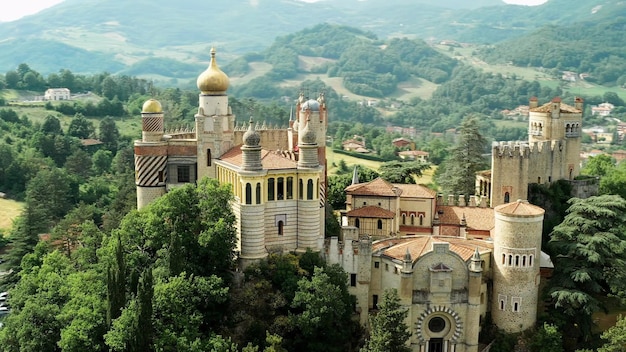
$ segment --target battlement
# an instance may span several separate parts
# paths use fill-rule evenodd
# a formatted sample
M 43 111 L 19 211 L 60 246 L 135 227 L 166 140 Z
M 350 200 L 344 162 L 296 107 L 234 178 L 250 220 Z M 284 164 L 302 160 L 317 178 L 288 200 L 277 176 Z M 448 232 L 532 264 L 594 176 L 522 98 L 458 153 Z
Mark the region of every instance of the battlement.
M 256 122 L 255 126 L 255 130 L 257 131 L 270 130 L 286 130 L 287 126 L 270 125 L 264 121 L 262 122 Z M 249 122 L 244 122 L 243 121 L 241 125 L 236 125 L 234 129 L 236 131 L 241 131 L 245 132 L 247 131 L 249 127 Z
M 466 202 L 465 195 L 457 195 L 450 194 L 445 199 L 443 194 L 438 194 L 437 199 L 436 206 L 442 206 L 446 205 L 448 206 L 471 207 L 478 207 L 483 208 L 487 207 L 489 202 L 487 197 L 483 196 L 471 195 L 469 196 L 469 200 L 470 201 Z
M 492 156 L 501 158 L 506 157 L 512 157 L 519 156 L 517 157 L 527 158 L 540 154 L 545 150 L 552 152 L 562 150 L 564 146 L 564 142 L 559 140 L 553 140 L 549 141 L 540 141 L 529 143 L 524 141 L 492 142 Z

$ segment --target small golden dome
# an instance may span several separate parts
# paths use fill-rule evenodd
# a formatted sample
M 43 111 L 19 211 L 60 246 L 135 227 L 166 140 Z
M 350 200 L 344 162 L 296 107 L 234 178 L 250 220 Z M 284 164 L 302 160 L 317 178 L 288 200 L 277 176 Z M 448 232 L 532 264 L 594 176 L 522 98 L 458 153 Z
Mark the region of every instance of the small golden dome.
M 214 95 L 224 94 L 229 86 L 229 78 L 218 66 L 215 57 L 215 49 L 211 48 L 211 60 L 207 69 L 197 77 L 197 87 L 203 94 Z
M 143 105 L 142 109 L 142 113 L 161 113 L 163 112 L 162 107 L 160 102 L 155 99 L 148 99 Z

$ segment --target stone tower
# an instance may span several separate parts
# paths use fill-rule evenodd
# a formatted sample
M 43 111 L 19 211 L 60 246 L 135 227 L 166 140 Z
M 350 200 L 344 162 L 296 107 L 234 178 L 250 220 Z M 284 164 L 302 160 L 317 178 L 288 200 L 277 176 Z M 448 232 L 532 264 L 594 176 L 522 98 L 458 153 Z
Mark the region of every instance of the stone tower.
M 210 64 L 206 70 L 197 77 L 197 86 L 200 91 L 198 112 L 195 116 L 197 144 L 197 179 L 204 177 L 216 178 L 214 161 L 234 146 L 234 138 L 235 118 L 229 106 L 226 91 L 229 86 L 229 78 L 218 66 L 215 58 L 216 50 L 212 48 Z
M 542 229 L 542 223 L 545 211 L 541 208 L 530 204 L 526 201 L 519 200 L 512 203 L 501 205 L 495 208 L 495 231 L 493 259 L 493 278 L 492 315 L 495 325 L 509 333 L 514 333 L 523 331 L 533 326 L 536 321 L 540 273 L 540 264 Z
M 161 104 L 157 100 L 151 99 L 143 104 L 141 115 L 142 115 L 142 139 L 134 142 L 135 176 L 135 181 L 137 189 L 137 208 L 140 209 L 147 205 L 162 195 L 166 193 L 167 165 L 167 141 L 163 140 L 164 128 L 164 116 Z
M 300 132 L 298 137 L 299 155 L 297 166 L 299 175 L 298 216 L 298 232 L 297 249 L 305 252 L 307 248 L 316 249 L 322 248 L 319 242 L 324 239 L 319 237 L 322 232 L 324 209 L 320 207 L 321 199 L 319 198 L 322 193 L 321 190 L 318 194 L 314 194 L 314 190 L 321 188 L 321 181 L 320 172 L 323 167 L 319 164 L 318 153 L 318 137 L 316 132 L 317 128 L 312 121 L 317 119 L 308 117 L 306 121 L 300 124 Z M 308 102 L 317 102 L 313 100 Z

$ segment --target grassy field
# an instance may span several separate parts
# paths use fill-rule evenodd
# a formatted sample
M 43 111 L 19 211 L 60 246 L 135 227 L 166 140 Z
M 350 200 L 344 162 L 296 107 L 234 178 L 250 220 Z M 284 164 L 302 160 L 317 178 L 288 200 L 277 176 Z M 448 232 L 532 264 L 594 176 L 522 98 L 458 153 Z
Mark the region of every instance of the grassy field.
M 356 164 L 357 165 L 369 168 L 373 170 L 378 170 L 382 162 L 375 161 L 362 159 L 347 155 L 335 153 L 333 151 L 331 148 L 326 148 L 326 157 L 329 167 L 328 171 L 328 175 L 335 175 L 338 169 L 335 165 L 334 167 L 333 164 L 337 165 L 340 160 L 344 160 L 349 169 L 352 170 Z M 428 184 L 432 183 L 433 175 L 436 169 L 436 166 L 433 166 L 432 168 L 426 171 L 422 177 L 416 179 L 417 184 Z
M 8 199 L 0 199 L 0 230 L 4 230 L 5 233 L 12 228 L 12 224 L 14 219 L 21 214 L 24 205 L 23 203 Z

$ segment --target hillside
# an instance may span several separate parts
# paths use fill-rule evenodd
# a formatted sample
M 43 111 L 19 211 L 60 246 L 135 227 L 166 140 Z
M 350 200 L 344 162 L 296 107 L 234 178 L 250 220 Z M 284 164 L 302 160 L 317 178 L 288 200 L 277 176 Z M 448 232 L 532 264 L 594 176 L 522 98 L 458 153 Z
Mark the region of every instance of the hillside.
M 271 45 L 274 38 L 325 23 L 351 26 L 374 34 L 381 38 L 400 37 L 423 38 L 436 41 L 446 39 L 475 43 L 492 43 L 528 33 L 544 25 L 605 18 L 610 14 L 616 13 L 617 0 L 551 0 L 542 6 L 528 7 L 505 5 L 499 0 L 463 1 L 458 0 L 432 1 L 397 0 L 392 7 L 384 0 L 359 1 L 355 0 L 304 2 L 296 0 L 270 0 L 258 1 L 240 0 L 186 1 L 184 6 L 163 0 L 138 0 L 130 2 L 121 0 L 67 0 L 62 3 L 39 13 L 13 22 L 0 23 L 0 72 L 5 72 L 24 62 L 45 75 L 66 68 L 78 73 L 103 72 L 137 74 L 148 77 L 157 74 L 165 78 L 189 78 L 189 74 L 206 65 L 210 46 L 218 46 L 222 63 L 230 62 L 244 53 L 261 51 Z M 166 68 L 175 67 L 171 72 Z

